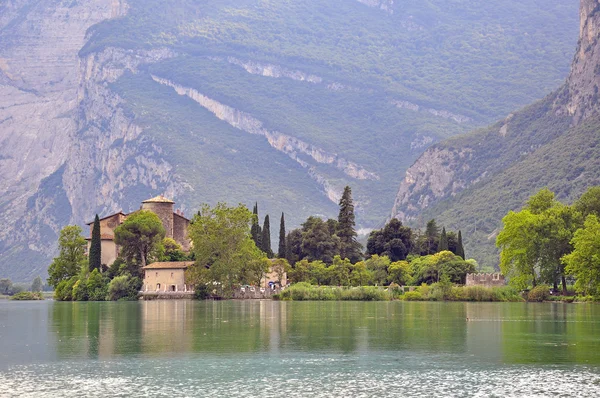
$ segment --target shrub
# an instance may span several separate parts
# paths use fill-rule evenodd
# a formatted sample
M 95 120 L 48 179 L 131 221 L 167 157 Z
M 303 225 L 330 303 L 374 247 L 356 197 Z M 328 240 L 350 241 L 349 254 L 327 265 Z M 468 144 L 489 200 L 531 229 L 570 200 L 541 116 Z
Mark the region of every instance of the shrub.
M 101 301 L 105 300 L 108 290 L 108 284 L 104 277 L 100 273 L 96 268 L 90 274 L 88 279 L 86 283 L 88 295 L 88 299 L 91 301 Z
M 408 301 L 421 301 L 423 300 L 423 296 L 420 291 L 408 291 L 410 292 L 405 292 L 403 296 L 403 300 Z
M 542 302 L 546 300 L 547 300 L 550 295 L 550 290 L 549 286 L 545 285 L 539 285 L 530 290 L 528 294 L 528 301 L 533 302 Z
M 209 298 L 210 296 L 210 290 L 208 286 L 205 284 L 201 283 L 195 286 L 194 294 L 194 298 L 197 300 L 205 300 Z
M 132 278 L 127 275 L 116 276 L 109 284 L 108 287 L 108 292 L 107 299 L 113 301 L 127 299 L 137 299 L 138 291 L 135 286 L 137 278 Z
M 83 279 L 79 279 L 81 280 L 77 280 L 73 286 L 72 291 L 72 299 L 76 301 L 87 301 L 88 297 L 87 280 Z
M 55 290 L 54 299 L 61 301 L 69 301 L 73 300 L 73 287 L 78 280 L 77 276 L 74 276 L 69 279 L 61 281 L 57 286 Z
M 43 298 L 41 292 L 21 292 L 14 295 L 9 299 L 13 300 L 43 300 Z

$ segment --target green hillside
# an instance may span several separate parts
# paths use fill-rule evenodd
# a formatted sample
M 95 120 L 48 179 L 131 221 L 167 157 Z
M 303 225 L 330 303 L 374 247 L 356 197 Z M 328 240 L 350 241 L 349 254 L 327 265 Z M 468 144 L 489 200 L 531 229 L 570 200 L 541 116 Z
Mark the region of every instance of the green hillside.
M 177 1 L 131 0 L 127 17 L 103 23 L 91 29 L 91 39 L 81 52 L 82 56 L 111 46 L 129 49 L 172 48 L 178 56 L 149 66 L 137 75 L 127 74 L 111 87 L 126 99 L 128 109 L 164 149 L 167 156 L 195 190 L 183 201 L 190 207 L 199 202 L 259 200 L 269 212 L 295 208 L 291 222 L 294 226 L 311 213 L 335 215 L 335 207 L 321 192 L 322 188 L 295 162 L 269 147 L 263 137 L 249 136 L 216 119 L 210 112 L 150 79 L 149 73 L 191 89 L 260 120 L 268 131 L 278 131 L 343 158 L 377 175 L 378 179 L 356 180 L 331 165 L 311 163 L 311 168 L 338 190 L 348 183 L 354 187 L 360 226 L 374 227 L 385 218 L 395 195 L 397 178 L 430 143 L 467 131 L 553 90 L 566 75 L 577 32 L 577 1 L 550 1 L 541 6 L 535 1 L 511 1 L 504 5 L 480 1 L 407 1 L 395 3 L 393 15 L 355 1 L 325 0 L 287 1 L 227 0 L 216 3 L 202 0 Z M 284 68 L 319 77 L 318 83 L 250 74 L 239 65 L 229 62 L 227 57 Z M 406 101 L 419 106 L 419 111 L 396 107 L 393 101 Z M 430 110 L 446 111 L 445 118 L 431 114 Z M 448 114 L 465 118 L 461 124 Z M 332 91 L 331 84 L 343 87 Z

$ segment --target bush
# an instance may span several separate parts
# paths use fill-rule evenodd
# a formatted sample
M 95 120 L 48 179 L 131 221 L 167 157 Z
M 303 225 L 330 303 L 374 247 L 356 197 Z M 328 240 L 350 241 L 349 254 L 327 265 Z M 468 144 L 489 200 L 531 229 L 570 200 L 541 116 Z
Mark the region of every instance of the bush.
M 423 301 L 423 296 L 420 291 L 410 291 L 404 293 L 403 298 L 404 301 Z
M 43 298 L 41 292 L 21 292 L 14 295 L 9 299 L 13 300 L 43 300 Z
M 88 278 L 86 283 L 88 295 L 88 299 L 91 301 L 102 301 L 106 298 L 108 290 L 108 284 L 104 277 L 100 273 L 96 268 L 90 274 Z
M 107 299 L 112 301 L 128 299 L 132 300 L 137 298 L 138 292 L 135 288 L 136 280 L 137 278 L 130 278 L 128 275 L 116 276 L 109 284 L 108 287 L 108 292 Z
M 73 300 L 73 287 L 78 280 L 77 276 L 74 276 L 69 279 L 61 281 L 57 286 L 55 290 L 54 298 L 59 301 L 69 301 Z
M 370 301 L 383 301 L 392 299 L 392 294 L 384 289 L 372 286 L 345 288 L 341 287 L 319 286 L 314 286 L 305 282 L 301 282 L 293 285 L 277 295 L 277 300 L 312 301 L 337 301 L 341 300 Z
M 205 284 L 201 283 L 196 286 L 195 287 L 194 294 L 194 298 L 197 300 L 205 300 L 209 298 L 210 296 L 210 288 Z
M 550 290 L 549 286 L 545 285 L 539 285 L 530 290 L 528 294 L 528 301 L 533 302 L 542 302 L 548 299 L 550 295 Z
M 87 301 L 88 299 L 87 280 L 83 279 L 79 279 L 81 280 L 77 280 L 73 286 L 72 290 L 72 299 L 76 301 Z

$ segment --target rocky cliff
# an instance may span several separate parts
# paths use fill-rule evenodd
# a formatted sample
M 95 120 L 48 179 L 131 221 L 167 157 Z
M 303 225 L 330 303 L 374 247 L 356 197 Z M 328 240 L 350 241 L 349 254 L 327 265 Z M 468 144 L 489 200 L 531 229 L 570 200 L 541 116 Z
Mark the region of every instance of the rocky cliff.
M 577 145 L 586 139 L 592 149 L 598 136 L 594 129 L 596 117 L 600 108 L 598 101 L 598 82 L 600 78 L 600 2 L 596 0 L 582 0 L 580 8 L 581 20 L 580 37 L 570 74 L 563 87 L 539 102 L 510 115 L 488 128 L 444 141 L 428 149 L 406 172 L 399 189 L 391 215 L 410 223 L 422 222 L 426 218 L 435 218 L 455 228 L 471 231 L 470 248 L 491 264 L 496 263 L 493 245 L 500 223 L 500 218 L 510 209 L 519 209 L 528 196 L 545 185 L 556 191 L 560 199 L 569 200 L 581 193 L 587 185 L 599 183 L 599 172 L 589 160 L 594 156 Z

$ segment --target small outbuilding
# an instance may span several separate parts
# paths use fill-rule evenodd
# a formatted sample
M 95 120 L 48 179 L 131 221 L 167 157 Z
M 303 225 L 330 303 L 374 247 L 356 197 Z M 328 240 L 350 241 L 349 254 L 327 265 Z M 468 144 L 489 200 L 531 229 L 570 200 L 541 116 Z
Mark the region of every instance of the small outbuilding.
M 185 276 L 185 270 L 195 263 L 187 260 L 187 262 L 155 262 L 143 267 L 145 273 L 143 287 L 143 292 L 184 292 L 193 291 L 193 287 L 190 285 L 186 285 Z

